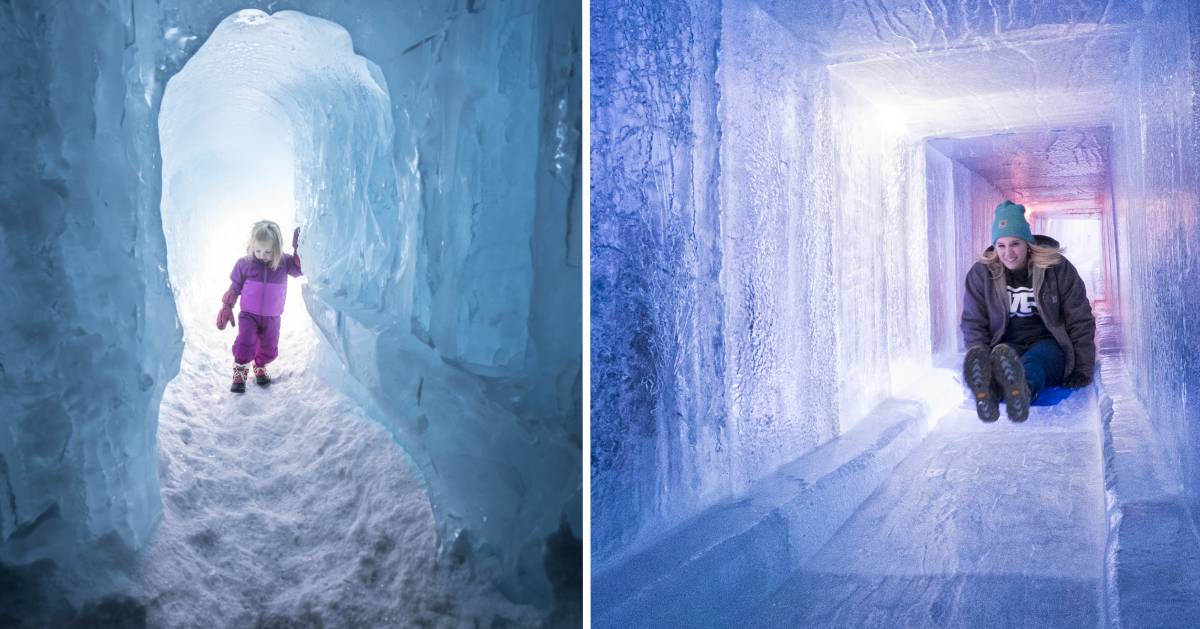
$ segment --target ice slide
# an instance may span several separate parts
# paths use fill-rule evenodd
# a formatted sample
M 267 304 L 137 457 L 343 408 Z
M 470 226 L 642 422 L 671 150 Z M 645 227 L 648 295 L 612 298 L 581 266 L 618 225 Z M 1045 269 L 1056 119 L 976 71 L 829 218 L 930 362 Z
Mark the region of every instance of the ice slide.
M 1196 94 L 1200 15 L 1190 2 L 865 2 L 673 1 L 654 4 L 601 0 L 592 3 L 592 509 L 593 609 L 596 626 L 1010 627 L 1188 627 L 1200 624 L 1196 573 L 1200 503 L 1200 370 L 1194 286 L 1200 285 Z M 1008 197 L 1027 205 L 1034 231 L 1060 239 L 1103 319 L 1104 348 L 1093 385 L 1035 411 L 1026 424 L 979 424 L 957 382 L 963 351 L 958 331 L 964 276 L 988 241 L 993 207 Z

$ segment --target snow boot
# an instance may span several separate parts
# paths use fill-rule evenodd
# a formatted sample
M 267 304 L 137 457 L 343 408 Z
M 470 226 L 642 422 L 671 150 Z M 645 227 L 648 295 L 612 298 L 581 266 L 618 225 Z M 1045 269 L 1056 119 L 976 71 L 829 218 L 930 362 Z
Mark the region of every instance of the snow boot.
M 1023 365 L 1017 352 L 1012 346 L 1002 343 L 993 348 L 990 354 L 993 374 L 1003 390 L 1007 414 L 1010 420 L 1016 422 L 1024 422 L 1028 417 L 1030 409 L 1031 395 L 1025 375 Z
M 259 386 L 267 386 L 271 384 L 271 379 L 267 373 L 265 366 L 255 366 L 254 371 L 256 382 Z
M 981 346 L 976 346 L 968 350 L 964 362 L 964 381 L 969 389 L 975 402 L 977 414 L 980 420 L 991 423 L 999 419 L 998 399 L 993 386 L 992 366 L 987 347 Z
M 247 378 L 249 370 L 249 367 L 245 365 L 235 364 L 233 370 L 233 379 L 230 391 L 237 393 L 245 393 L 245 382 Z

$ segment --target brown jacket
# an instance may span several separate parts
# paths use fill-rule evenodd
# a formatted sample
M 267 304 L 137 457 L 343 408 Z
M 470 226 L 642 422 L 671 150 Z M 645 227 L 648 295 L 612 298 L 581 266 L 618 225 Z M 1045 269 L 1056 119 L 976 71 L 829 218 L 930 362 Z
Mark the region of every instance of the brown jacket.
M 1039 314 L 1048 329 L 1063 350 L 1066 358 L 1064 378 L 1076 373 L 1092 378 L 1095 359 L 1095 321 L 1083 282 L 1074 266 L 1064 258 L 1061 263 L 1051 267 L 1030 266 L 1030 271 Z M 1003 267 L 997 262 L 989 266 L 977 261 L 967 273 L 961 326 L 966 346 L 982 345 L 993 347 L 1003 340 L 1009 313 L 1008 297 Z M 1038 234 L 1035 238 L 1035 244 L 1058 247 L 1058 241 Z

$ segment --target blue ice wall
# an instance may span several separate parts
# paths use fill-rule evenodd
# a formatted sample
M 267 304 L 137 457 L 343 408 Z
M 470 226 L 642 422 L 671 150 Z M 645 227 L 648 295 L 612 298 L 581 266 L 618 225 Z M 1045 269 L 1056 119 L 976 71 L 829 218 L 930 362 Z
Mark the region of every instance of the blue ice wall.
M 956 219 L 955 188 L 953 178 L 955 163 L 939 151 L 927 145 L 925 151 L 926 195 L 928 211 L 927 223 L 930 242 L 929 266 L 930 288 L 931 348 L 934 353 L 954 351 L 957 347 L 958 309 L 955 305 L 961 302 L 955 289 L 957 266 L 951 262 L 956 258 L 956 237 L 959 223 Z
M 929 298 L 929 236 L 923 151 L 909 130 L 889 109 L 862 97 L 856 86 L 839 78 L 835 87 L 832 123 L 836 160 L 836 210 L 832 223 L 834 278 L 827 288 L 834 303 L 838 348 L 836 364 L 840 402 L 831 412 L 836 414 L 842 431 L 850 428 L 899 387 L 908 387 L 930 364 L 932 334 Z M 809 291 L 809 299 L 820 299 L 822 290 Z
M 650 9 L 616 1 L 593 4 L 592 407 L 593 560 L 599 568 L 834 437 L 855 424 L 894 389 L 929 365 L 928 265 L 923 153 L 874 105 L 831 75 L 812 39 L 798 36 L 756 2 L 740 2 L 669 4 Z M 832 15 L 816 10 L 811 18 L 819 31 L 837 22 Z M 896 244 L 882 256 L 878 245 L 886 235 Z
M 1116 211 L 1119 258 L 1120 315 L 1135 385 L 1166 448 L 1165 457 L 1175 466 L 1190 498 L 1194 519 L 1200 512 L 1200 314 L 1196 309 L 1200 270 L 1200 110 L 1200 11 L 1193 3 L 1171 2 L 1157 6 L 1137 40 L 1122 86 L 1123 97 L 1113 134 L 1114 172 L 1113 189 Z
M 925 173 L 929 252 L 928 257 L 932 344 L 933 353 L 955 353 L 963 349 L 960 326 L 964 287 L 963 279 L 990 236 L 990 222 L 995 206 L 1004 200 L 1002 193 L 988 180 L 927 143 Z
M 721 131 L 716 119 L 720 90 L 715 83 L 719 3 L 670 1 L 659 3 L 600 0 L 591 4 L 591 225 L 591 485 L 593 563 L 601 564 L 656 523 L 680 518 L 701 488 L 698 467 L 727 468 L 722 299 L 717 146 Z M 704 443 L 701 460 L 690 459 L 696 443 Z M 712 495 L 729 489 L 725 487 L 706 489 Z M 681 392 L 690 381 L 694 395 Z
M 815 49 L 802 43 L 753 2 L 728 2 L 723 5 L 722 43 L 717 80 L 722 85 L 721 208 L 725 333 L 726 387 L 730 444 L 728 475 L 735 491 L 838 433 L 839 384 L 835 366 L 839 349 L 836 295 L 831 289 L 838 266 L 834 254 L 836 205 L 836 155 L 831 125 L 832 95 L 828 77 Z M 810 382 L 811 386 L 789 386 L 788 382 Z
M 311 282 L 305 301 L 328 342 L 328 372 L 363 400 L 422 466 L 446 544 L 498 558 L 506 568 L 506 586 L 513 597 L 548 604 L 553 595 L 545 566 L 581 558 L 549 557 L 546 541 L 562 527 L 581 536 L 580 175 L 580 8 L 569 3 L 530 0 L 504 3 L 416 2 L 158 2 L 126 0 L 109 7 L 21 6 L 0 15 L 5 34 L 21 51 L 4 65 L 14 84 L 10 121 L 26 167 L 4 167 L 3 253 L 9 276 L 27 278 L 3 286 L 12 315 L 32 303 L 54 314 L 5 332 L 2 364 L 6 391 L 29 392 L 4 396 L 5 416 L 23 418 L 0 429 L 0 496 L 1 561 L 24 561 L 74 550 L 108 532 L 137 548 L 157 517 L 154 425 L 160 392 L 178 364 L 180 337 L 167 280 L 159 206 L 157 115 L 166 81 L 182 68 L 224 18 L 242 9 L 297 10 L 341 26 L 346 46 L 376 64 L 374 82 L 390 90 L 391 118 L 354 119 L 355 97 L 339 99 L 298 77 L 280 95 L 306 151 L 296 176 Z
M 579 12 L 567 4 L 524 1 L 465 13 L 456 5 L 440 5 L 415 23 L 407 9 L 370 16 L 373 23 L 392 23 L 396 29 L 367 30 L 357 49 L 380 62 L 393 98 L 394 136 L 401 232 L 392 263 L 384 262 L 369 284 L 392 287 L 394 294 L 355 293 L 353 275 L 315 273 L 305 301 L 347 373 L 422 469 L 445 540 L 503 560 L 513 596 L 549 603 L 552 591 L 545 572 L 546 539 L 564 523 L 581 537 L 581 381 L 579 284 L 581 249 L 579 178 Z M 322 187 L 304 195 L 301 211 L 317 218 L 329 208 L 356 207 L 376 213 L 371 186 Z M 342 161 L 328 157 L 344 150 L 339 134 L 324 132 L 314 135 L 310 166 L 315 181 L 342 181 Z M 314 232 L 315 246 L 341 256 L 338 241 L 323 240 L 319 225 Z M 334 224 L 371 233 L 371 221 L 350 225 L 335 219 Z M 401 56 L 397 40 L 412 48 Z
M 0 11 L 0 37 L 8 50 L 0 64 L 5 155 L 0 173 L 0 311 L 7 322 L 0 337 L 0 565 L 36 564 L 35 571 L 62 578 L 63 593 L 70 599 L 119 586 L 112 577 L 127 567 L 125 553 L 146 543 L 159 514 L 156 450 L 157 407 L 164 387 L 177 371 L 182 346 L 174 302 L 167 284 L 163 232 L 156 206 L 158 189 L 153 117 L 139 87 L 139 75 L 124 76 L 134 57 L 129 4 L 91 5 L 82 17 L 72 5 L 22 3 Z
M 965 286 L 964 278 L 991 238 L 991 228 L 995 207 L 1005 199 L 1005 195 L 986 179 L 960 164 L 954 165 L 955 203 L 958 227 L 955 237 L 956 254 L 954 267 L 955 271 L 956 305 L 954 318 L 960 350 L 964 350 L 961 329 L 957 329 L 961 318 Z

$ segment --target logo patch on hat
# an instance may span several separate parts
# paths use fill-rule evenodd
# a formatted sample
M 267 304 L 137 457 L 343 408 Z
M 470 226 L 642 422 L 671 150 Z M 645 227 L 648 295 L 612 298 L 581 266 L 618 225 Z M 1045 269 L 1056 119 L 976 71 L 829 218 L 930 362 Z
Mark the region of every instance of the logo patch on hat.
M 1007 227 L 1008 223 L 1008 219 L 1002 219 L 998 222 L 998 226 L 1002 228 Z

